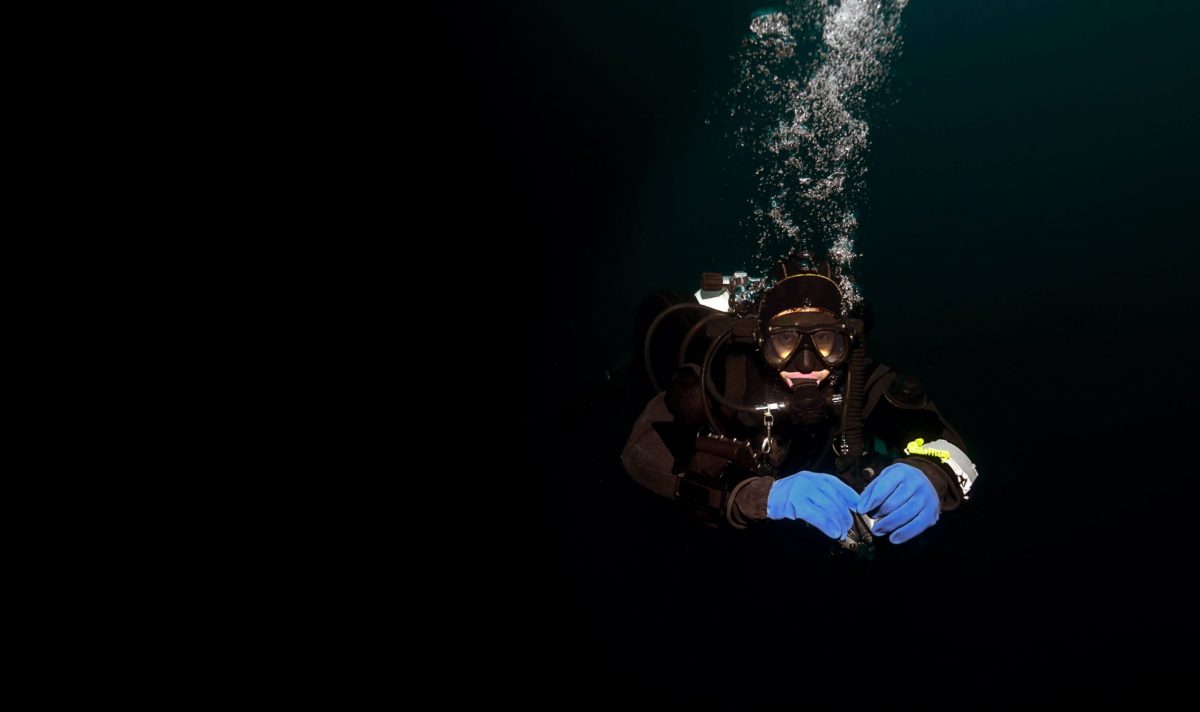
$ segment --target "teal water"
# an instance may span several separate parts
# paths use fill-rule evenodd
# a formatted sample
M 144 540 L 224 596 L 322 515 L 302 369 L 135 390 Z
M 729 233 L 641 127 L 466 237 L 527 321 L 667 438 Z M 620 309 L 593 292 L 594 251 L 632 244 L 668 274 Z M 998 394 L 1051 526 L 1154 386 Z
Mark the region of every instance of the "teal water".
M 925 379 L 937 404 L 964 436 L 981 471 L 975 516 L 935 558 L 854 582 L 911 607 L 899 626 L 929 636 L 911 644 L 910 659 L 991 677 L 990 692 L 1027 678 L 1114 680 L 1134 669 L 1180 672 L 1167 644 L 1195 631 L 1196 617 L 1182 581 L 1195 559 L 1188 515 L 1196 486 L 1189 473 L 1196 398 L 1196 167 L 1200 72 L 1194 41 L 1200 13 L 1192 3 L 910 1 L 902 10 L 884 72 L 852 115 L 869 129 L 851 167 L 860 169 L 830 215 L 853 215 L 853 225 L 800 213 L 805 183 L 791 185 L 795 224 L 826 245 L 851 236 L 854 275 L 878 317 L 868 348 L 879 360 Z M 714 581 L 710 567 L 722 545 L 681 535 L 670 513 L 630 488 L 615 459 L 639 404 L 627 398 L 633 315 L 650 290 L 695 291 L 701 272 L 753 269 L 763 232 L 787 229 L 763 209 L 762 155 L 737 148 L 746 116 L 728 103 L 744 67 L 743 45 L 759 3 L 605 2 L 537 2 L 524 13 L 493 9 L 472 75 L 479 86 L 469 106 L 490 105 L 488 129 L 486 217 L 521 237 L 512 249 L 536 277 L 527 300 L 537 325 L 529 376 L 537 390 L 527 420 L 538 432 L 538 558 L 552 630 L 543 639 L 548 648 L 601 659 L 596 667 L 565 672 L 592 686 L 642 680 L 667 651 L 685 660 L 707 642 L 699 629 L 665 625 L 659 614 Z M 887 634 L 854 618 L 858 608 L 829 600 L 833 618 L 877 645 Z M 972 604 L 964 614 L 922 608 L 924 601 L 968 589 Z M 748 604 L 753 621 L 766 620 L 787 603 L 769 598 Z M 707 600 L 681 606 L 684 616 L 699 620 L 712 613 Z M 692 698 L 669 684 L 658 689 L 672 703 Z M 818 36 L 800 33 L 796 46 L 812 48 Z M 699 668 L 681 664 L 671 669 L 683 680 Z M 884 669 L 873 657 L 856 670 Z

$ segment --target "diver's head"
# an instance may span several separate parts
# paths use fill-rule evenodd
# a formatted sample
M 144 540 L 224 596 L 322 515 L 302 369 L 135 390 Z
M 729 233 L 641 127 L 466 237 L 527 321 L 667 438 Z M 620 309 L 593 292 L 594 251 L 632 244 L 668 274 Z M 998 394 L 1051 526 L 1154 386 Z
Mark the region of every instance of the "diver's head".
M 781 375 L 791 389 L 798 380 L 821 380 L 844 365 L 849 356 L 851 336 L 849 323 L 840 316 L 842 301 L 840 291 L 833 279 L 827 262 L 815 267 L 810 254 L 800 253 L 779 261 L 776 270 L 776 284 L 763 296 L 759 310 L 759 343 L 765 363 Z
M 831 414 L 828 394 L 820 394 L 817 387 L 835 380 L 829 376 L 841 373 L 849 360 L 853 335 L 852 323 L 840 315 L 842 304 L 840 291 L 833 278 L 827 262 L 815 267 L 811 255 L 801 253 L 780 261 L 777 270 L 775 286 L 763 296 L 759 309 L 758 341 L 762 357 L 766 365 L 775 372 L 793 395 L 792 417 L 798 422 L 815 423 Z

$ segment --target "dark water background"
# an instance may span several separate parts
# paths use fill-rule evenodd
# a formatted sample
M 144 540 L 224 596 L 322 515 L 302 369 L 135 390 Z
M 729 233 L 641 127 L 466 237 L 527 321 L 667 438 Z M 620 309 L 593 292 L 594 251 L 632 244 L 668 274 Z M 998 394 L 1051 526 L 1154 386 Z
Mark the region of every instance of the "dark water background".
M 505 342 L 525 373 L 526 485 L 514 516 L 528 533 L 507 573 L 515 599 L 506 614 L 530 651 L 514 659 L 535 693 L 544 674 L 587 692 L 587 699 L 619 701 L 647 685 L 656 699 L 739 705 L 765 691 L 833 689 L 834 671 L 861 680 L 913 681 L 903 698 L 925 701 L 961 674 L 989 694 L 1031 679 L 1076 682 L 1096 691 L 1150 674 L 1160 683 L 1181 681 L 1195 658 L 1195 497 L 1196 299 L 1197 9 L 1190 3 L 919 1 L 906 8 L 889 89 L 874 100 L 867 192 L 858 235 L 859 281 L 877 313 L 869 349 L 879 360 L 924 378 L 940 408 L 964 437 L 982 473 L 970 511 L 944 517 L 921 544 L 863 572 L 747 536 L 738 541 L 688 527 L 676 511 L 631 484 L 616 459 L 640 404 L 629 396 L 634 312 L 650 290 L 695 291 L 701 271 L 732 271 L 750 264 L 750 246 L 735 239 L 748 192 L 744 166 L 729 161 L 715 97 L 733 83 L 733 54 L 757 3 L 577 1 L 459 9 L 466 71 L 453 130 L 470 138 L 454 156 L 469 177 L 458 189 L 476 210 L 462 220 L 521 264 L 519 336 Z

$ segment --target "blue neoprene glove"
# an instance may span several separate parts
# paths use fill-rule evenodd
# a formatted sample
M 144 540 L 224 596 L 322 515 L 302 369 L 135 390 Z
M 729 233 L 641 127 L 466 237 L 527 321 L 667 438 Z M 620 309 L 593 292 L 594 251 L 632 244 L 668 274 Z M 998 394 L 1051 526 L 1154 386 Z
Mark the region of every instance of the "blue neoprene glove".
M 865 488 L 856 511 L 876 518 L 871 532 L 876 538 L 891 534 L 890 541 L 895 544 L 906 542 L 919 534 L 937 521 L 940 510 L 939 498 L 928 478 L 917 468 L 906 463 L 894 463 L 886 468 Z
M 842 539 L 853 523 L 851 511 L 859 502 L 859 495 L 853 489 L 837 478 L 831 475 L 806 471 L 801 471 L 772 483 L 767 502 L 767 516 L 771 519 L 798 519 L 808 522 L 832 539 Z

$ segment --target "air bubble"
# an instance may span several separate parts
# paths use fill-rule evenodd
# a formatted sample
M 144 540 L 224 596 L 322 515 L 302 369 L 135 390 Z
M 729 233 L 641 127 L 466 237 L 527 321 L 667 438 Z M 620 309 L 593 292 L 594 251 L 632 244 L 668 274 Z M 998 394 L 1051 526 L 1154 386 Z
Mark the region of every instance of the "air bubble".
M 731 117 L 741 124 L 734 134 L 759 164 L 752 208 L 744 224 L 755 235 L 756 267 L 762 273 L 780 257 L 794 250 L 813 250 L 828 255 L 843 286 L 848 309 L 860 298 L 848 274 L 856 257 L 854 239 L 858 224 L 855 214 L 864 198 L 865 155 L 869 146 L 869 129 L 864 116 L 868 97 L 887 77 L 888 61 L 899 49 L 898 24 L 908 0 L 788 0 L 782 10 L 754 17 L 738 58 L 740 82 L 731 92 Z M 793 32 L 806 40 L 816 38 L 818 46 L 800 52 Z

